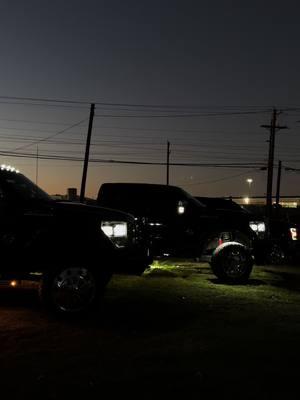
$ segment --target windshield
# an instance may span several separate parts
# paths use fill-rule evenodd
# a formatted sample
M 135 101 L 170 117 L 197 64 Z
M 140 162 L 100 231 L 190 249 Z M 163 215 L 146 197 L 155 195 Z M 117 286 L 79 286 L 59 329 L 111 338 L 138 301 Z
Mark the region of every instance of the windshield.
M 207 206 L 201 202 L 201 201 L 194 197 L 192 195 L 180 188 L 180 190 L 189 201 L 191 203 L 197 207 L 200 207 L 204 209 L 208 207 Z
M 3 171 L 0 179 L 3 195 L 7 194 L 22 198 L 24 200 L 34 200 L 32 199 L 47 201 L 47 202 L 52 201 L 51 197 L 45 192 L 23 175 L 18 173 L 13 172 L 9 172 Z
M 216 210 L 227 210 L 232 211 L 245 212 L 246 214 L 246 210 L 238 204 L 231 200 L 223 198 L 209 197 L 196 197 L 197 200 L 204 204 L 209 208 Z

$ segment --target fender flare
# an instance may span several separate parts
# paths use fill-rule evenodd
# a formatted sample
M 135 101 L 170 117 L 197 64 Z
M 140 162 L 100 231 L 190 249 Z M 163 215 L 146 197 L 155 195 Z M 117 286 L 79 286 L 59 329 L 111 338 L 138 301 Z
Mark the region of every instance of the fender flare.
M 225 242 L 218 246 L 214 251 L 212 255 L 212 257 L 217 256 L 223 249 L 228 247 L 229 246 L 238 246 L 244 248 L 246 251 L 247 249 L 249 253 L 251 253 L 249 249 L 244 245 L 238 242 L 234 241 L 228 241 L 230 242 Z

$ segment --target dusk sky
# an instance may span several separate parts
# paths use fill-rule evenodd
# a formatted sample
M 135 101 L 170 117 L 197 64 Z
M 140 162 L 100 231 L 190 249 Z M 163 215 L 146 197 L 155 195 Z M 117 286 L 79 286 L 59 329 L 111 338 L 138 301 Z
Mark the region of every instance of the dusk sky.
M 68 187 L 80 188 L 90 103 L 95 101 L 96 107 L 86 194 L 94 198 L 102 182 L 133 182 L 166 183 L 166 166 L 120 164 L 98 162 L 104 160 L 165 163 L 168 140 L 171 147 L 170 163 L 213 164 L 208 166 L 170 167 L 170 183 L 179 186 L 195 195 L 212 196 L 246 195 L 250 192 L 246 178 L 252 178 L 251 195 L 264 195 L 266 191 L 266 172 L 259 169 L 267 163 L 269 131 L 260 126 L 270 123 L 273 106 L 282 111 L 277 122 L 290 128 L 277 133 L 275 164 L 281 159 L 284 167 L 300 169 L 300 50 L 300 6 L 298 1 L 162 1 L 76 1 L 40 0 L 12 1 L 0 0 L 0 44 L 1 48 L 0 81 L 0 161 L 15 166 L 31 179 L 36 181 L 37 151 L 41 158 L 38 163 L 38 184 L 50 194 L 65 193 Z M 282 194 L 300 195 L 299 172 L 284 171 L 282 175 Z M 232 168 L 235 163 L 243 163 L 244 168 Z M 23 157 L 11 157 L 16 152 Z

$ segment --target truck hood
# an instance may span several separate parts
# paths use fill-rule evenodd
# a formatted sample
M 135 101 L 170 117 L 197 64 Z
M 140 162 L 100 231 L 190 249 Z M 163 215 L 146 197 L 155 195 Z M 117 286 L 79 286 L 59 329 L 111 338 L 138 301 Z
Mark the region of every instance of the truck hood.
M 55 201 L 52 205 L 52 209 L 57 216 L 70 216 L 74 215 L 74 219 L 77 216 L 84 216 L 88 218 L 92 218 L 96 217 L 102 220 L 111 220 L 132 222 L 135 218 L 131 215 L 121 211 L 103 207 L 97 206 L 86 205 L 81 203 L 70 202 L 60 201 Z

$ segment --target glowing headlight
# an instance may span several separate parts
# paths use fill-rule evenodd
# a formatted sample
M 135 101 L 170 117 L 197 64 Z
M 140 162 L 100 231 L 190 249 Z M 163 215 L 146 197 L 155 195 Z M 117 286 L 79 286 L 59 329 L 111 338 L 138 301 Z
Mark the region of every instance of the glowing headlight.
M 259 231 L 258 230 L 258 226 L 257 223 L 250 222 L 249 225 L 251 229 L 255 232 Z
M 103 221 L 101 224 L 101 228 L 104 233 L 110 238 L 116 238 L 127 237 L 127 224 L 128 223 L 124 222 L 123 222 Z
M 265 224 L 264 222 L 250 222 L 249 225 L 251 229 L 255 232 L 265 232 L 266 229 Z
M 264 232 L 266 231 L 266 227 L 264 222 L 260 222 L 262 223 L 258 223 L 257 227 L 258 225 L 258 232 Z

